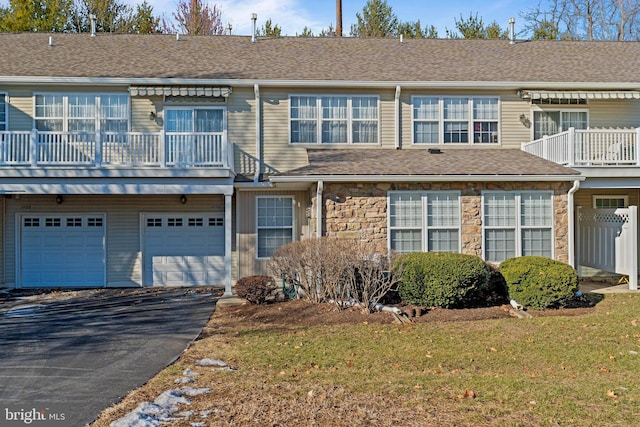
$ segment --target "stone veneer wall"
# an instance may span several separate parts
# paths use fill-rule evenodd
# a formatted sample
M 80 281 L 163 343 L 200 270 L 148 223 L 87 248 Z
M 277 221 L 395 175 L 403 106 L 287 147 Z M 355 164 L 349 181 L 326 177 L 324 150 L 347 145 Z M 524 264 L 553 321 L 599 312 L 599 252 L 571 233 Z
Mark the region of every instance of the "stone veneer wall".
M 450 183 L 353 183 L 338 184 L 325 183 L 323 194 L 323 235 L 364 240 L 374 242 L 381 251 L 387 248 L 387 191 L 406 190 L 430 191 L 445 190 L 461 191 L 461 201 L 462 253 L 482 256 L 482 225 L 481 192 L 487 190 L 517 191 L 536 190 L 554 191 L 555 259 L 568 263 L 568 224 L 567 193 L 572 184 L 565 182 L 502 182 L 498 183 L 474 182 L 450 182 Z M 314 190 L 312 214 L 312 223 L 316 224 L 316 199 Z M 314 236 L 318 232 L 314 224 Z

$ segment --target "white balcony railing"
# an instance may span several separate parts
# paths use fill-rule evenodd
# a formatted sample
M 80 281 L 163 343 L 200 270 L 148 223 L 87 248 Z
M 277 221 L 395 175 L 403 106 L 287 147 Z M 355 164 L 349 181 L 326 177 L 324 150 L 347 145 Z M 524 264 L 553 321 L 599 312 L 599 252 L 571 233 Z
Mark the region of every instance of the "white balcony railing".
M 32 130 L 34 131 L 0 131 L 0 166 L 58 166 L 79 165 L 100 167 L 108 165 L 129 166 L 149 166 L 175 168 L 197 167 L 220 168 L 229 168 L 232 163 L 226 137 L 226 132 L 210 133 L 134 132 L 51 132 Z
M 619 165 L 640 166 L 640 160 L 638 146 L 640 142 L 640 128 L 634 129 L 596 129 L 578 130 L 571 128 L 567 131 L 563 132 L 526 143 L 522 144 L 522 150 L 551 161 L 564 165 L 581 167 L 586 166 L 612 166 Z

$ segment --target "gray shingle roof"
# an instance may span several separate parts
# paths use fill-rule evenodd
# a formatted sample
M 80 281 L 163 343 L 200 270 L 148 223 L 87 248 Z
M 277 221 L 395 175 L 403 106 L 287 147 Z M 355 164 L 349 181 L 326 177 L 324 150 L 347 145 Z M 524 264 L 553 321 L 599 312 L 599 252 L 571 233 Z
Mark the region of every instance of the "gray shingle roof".
M 339 176 L 412 175 L 435 176 L 439 175 L 452 176 L 470 176 L 474 175 L 491 176 L 512 176 L 515 181 L 520 176 L 565 176 L 569 178 L 580 175 L 577 171 L 551 162 L 516 149 L 479 150 L 471 148 L 467 149 L 443 149 L 437 154 L 431 154 L 428 150 L 360 149 L 307 149 L 309 165 L 278 174 L 275 176 Z
M 640 85 L 640 42 L 535 41 L 519 42 L 512 46 L 506 40 L 453 40 L 405 39 L 403 43 L 396 39 L 312 38 L 287 37 L 271 39 L 260 38 L 253 44 L 248 36 L 182 36 L 179 42 L 174 35 L 121 35 L 99 34 L 94 39 L 87 34 L 20 33 L 16 34 L 0 34 L 0 76 L 8 77 L 23 76 L 139 78 L 298 80 L 319 80 L 385 82 L 560 82 L 609 83 L 622 82 Z M 48 46 L 49 36 L 53 36 L 53 46 Z

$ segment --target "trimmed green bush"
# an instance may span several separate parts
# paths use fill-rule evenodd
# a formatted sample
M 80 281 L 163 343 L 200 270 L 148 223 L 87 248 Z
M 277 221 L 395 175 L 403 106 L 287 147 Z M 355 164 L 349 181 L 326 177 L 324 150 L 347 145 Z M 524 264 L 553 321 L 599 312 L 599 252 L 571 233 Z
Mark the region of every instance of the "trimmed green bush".
M 456 253 L 446 253 L 431 252 L 427 253 L 411 253 L 400 256 L 396 264 L 403 269 L 402 281 L 399 285 L 400 296 L 404 302 L 422 306 L 447 308 L 464 306 L 488 289 L 489 269 L 483 260 L 475 256 Z
M 510 298 L 527 307 L 538 309 L 563 306 L 569 301 L 575 298 L 575 295 L 579 288 L 577 271 L 567 264 L 547 258 L 536 256 L 524 256 L 506 260 L 501 263 L 499 270 L 506 281 Z

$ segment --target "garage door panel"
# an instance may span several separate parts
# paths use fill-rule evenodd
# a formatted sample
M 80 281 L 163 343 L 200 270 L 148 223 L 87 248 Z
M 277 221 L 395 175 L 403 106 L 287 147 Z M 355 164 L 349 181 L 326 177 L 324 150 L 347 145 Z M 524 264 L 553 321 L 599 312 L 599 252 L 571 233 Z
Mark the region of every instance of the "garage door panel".
M 105 285 L 105 237 L 104 219 L 102 215 L 42 215 L 36 216 L 29 215 L 21 218 L 21 286 L 26 287 L 92 287 Z
M 170 214 L 146 214 L 144 236 L 144 256 L 145 284 L 159 286 L 196 286 L 218 284 L 224 282 L 224 232 L 223 219 L 215 216 L 195 213 L 191 214 Z

